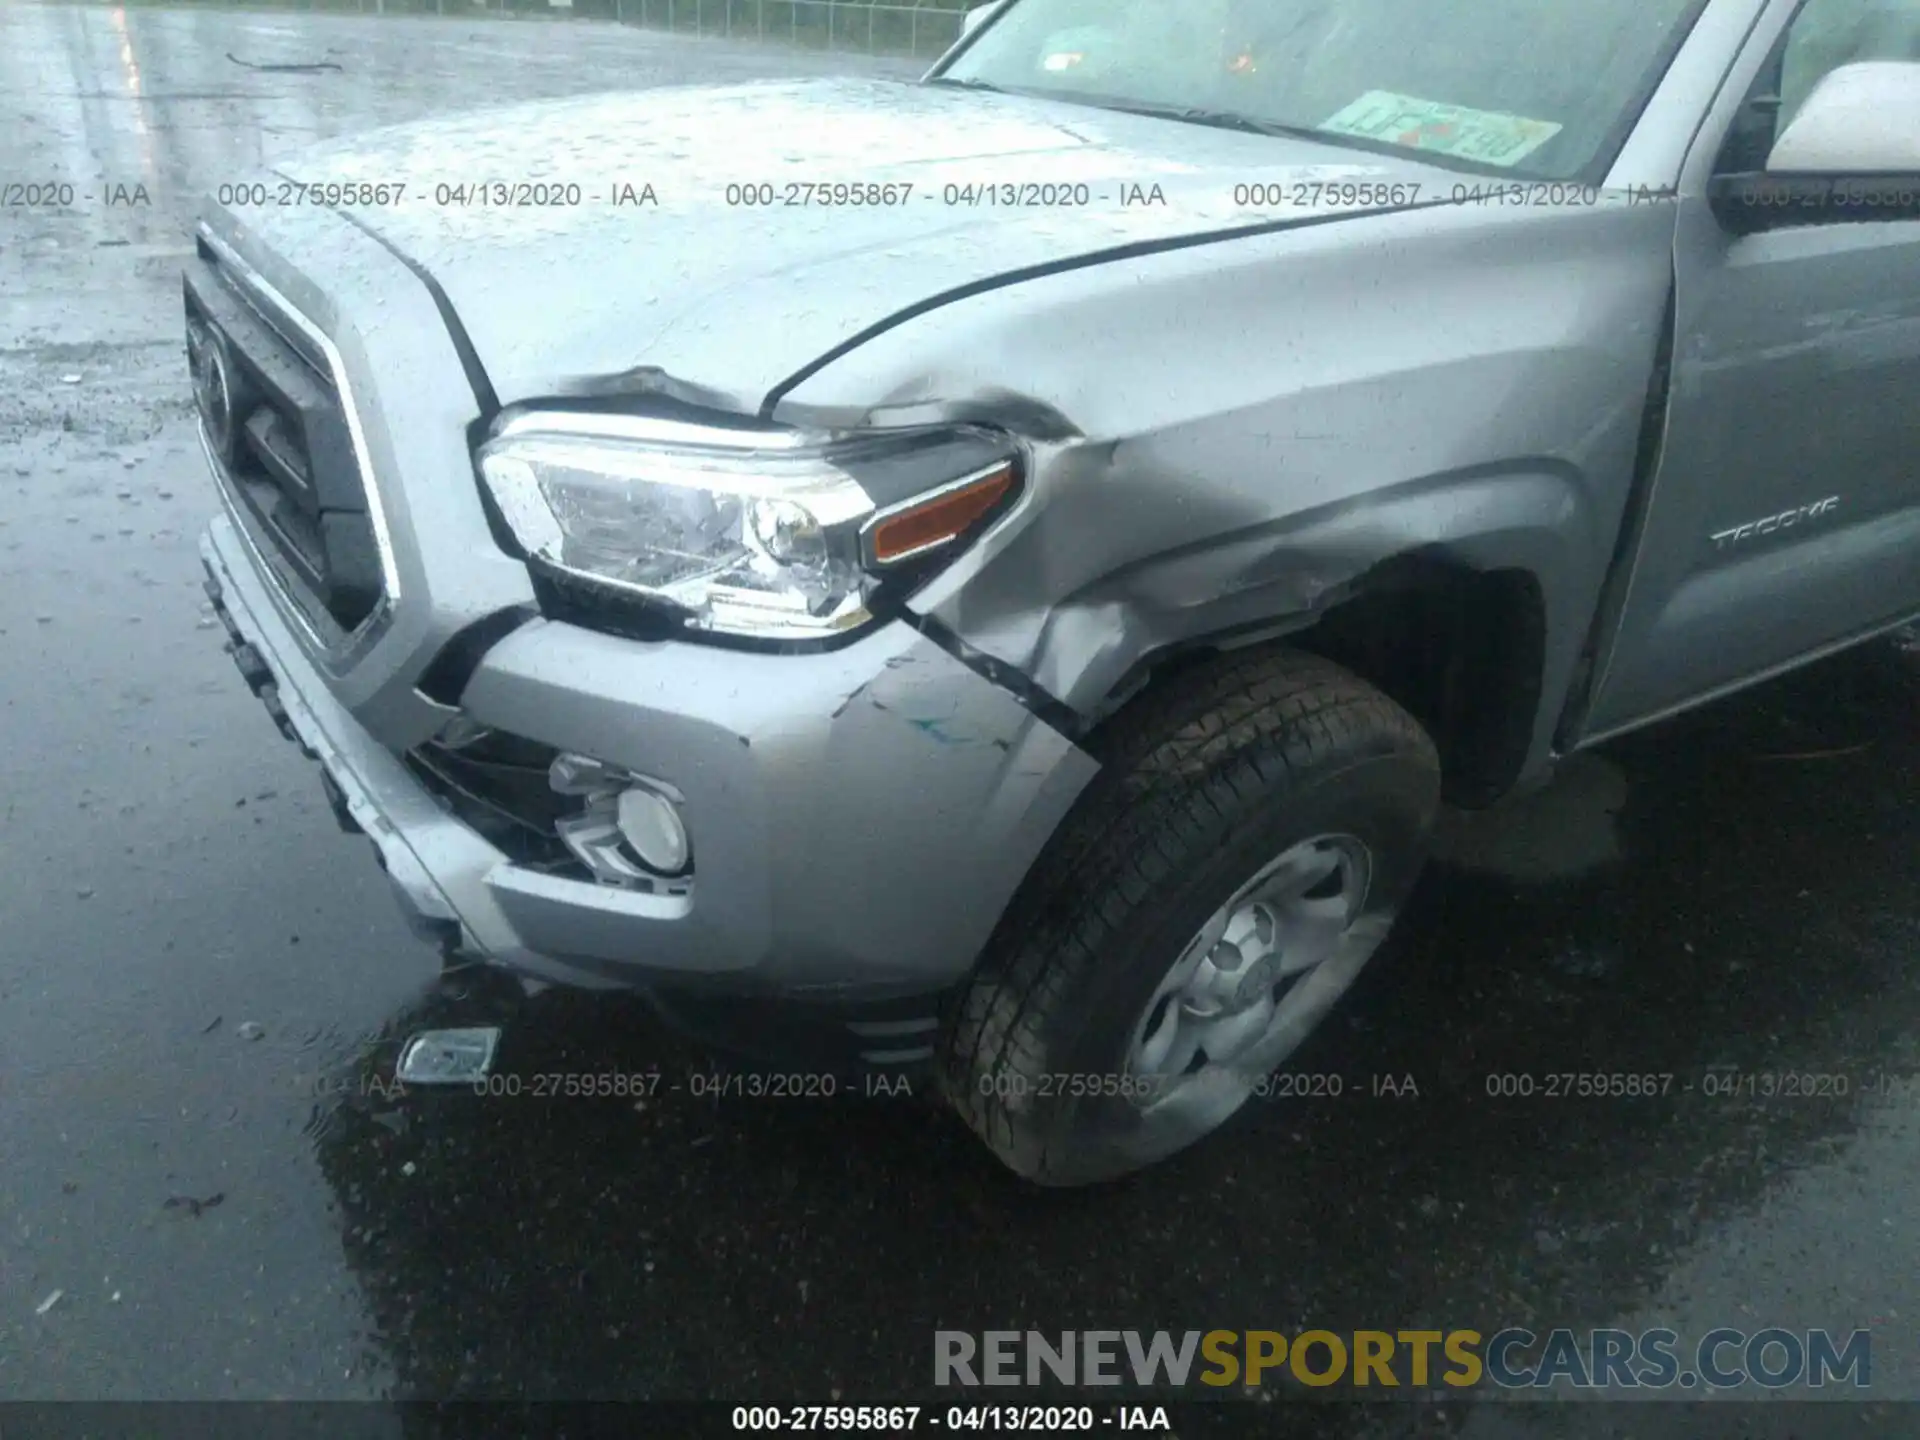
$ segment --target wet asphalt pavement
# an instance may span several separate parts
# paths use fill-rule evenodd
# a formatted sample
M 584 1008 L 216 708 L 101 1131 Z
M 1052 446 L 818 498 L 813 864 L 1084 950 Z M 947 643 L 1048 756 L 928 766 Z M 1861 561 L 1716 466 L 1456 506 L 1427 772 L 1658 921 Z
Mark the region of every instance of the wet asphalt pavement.
M 706 1062 L 626 1002 L 440 980 L 434 953 L 410 939 L 364 841 L 337 832 L 312 772 L 240 683 L 202 598 L 194 538 L 216 503 L 192 438 L 176 279 L 194 196 L 308 140 L 490 100 L 808 71 L 913 68 L 575 25 L 19 6 L 0 9 L 0 182 L 72 183 L 70 210 L 0 209 L 0 834 L 0 1398 L 881 1398 L 928 1385 L 934 1329 L 1570 1327 L 1871 1327 L 1875 1397 L 1920 1399 L 1920 875 L 1920 656 L 1883 644 L 1575 762 L 1556 786 L 1505 818 L 1456 823 L 1395 939 L 1300 1068 L 1344 1076 L 1340 1099 L 1257 1101 L 1226 1137 L 1113 1191 L 1040 1195 L 1015 1185 L 942 1113 L 910 1099 L 698 1100 L 669 1088 Z M 423 1023 L 506 1017 L 508 1072 L 660 1072 L 668 1081 L 649 1103 L 382 1093 L 399 1043 Z M 1492 1099 L 1487 1077 L 1574 1071 L 1671 1074 L 1665 1099 Z M 1844 1433 L 1804 1410 L 1746 1413 L 1717 1430 L 1692 1412 L 1634 1407 L 1607 1419 L 1631 1435 Z M 1711 1068 L 1845 1077 L 1845 1097 L 1709 1096 Z M 1573 1420 L 1490 1406 L 1416 1423 L 1474 1436 L 1569 1432 Z M 1314 1417 L 1318 1434 L 1400 1433 L 1417 1422 L 1337 1407 Z M 262 63 L 338 63 L 300 75 L 244 69 L 227 55 Z

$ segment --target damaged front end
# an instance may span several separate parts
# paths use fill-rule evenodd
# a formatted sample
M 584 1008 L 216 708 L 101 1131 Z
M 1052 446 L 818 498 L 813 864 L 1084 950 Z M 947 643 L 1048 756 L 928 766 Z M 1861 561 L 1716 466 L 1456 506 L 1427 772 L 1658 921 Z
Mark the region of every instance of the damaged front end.
M 1026 449 L 1001 431 L 950 426 L 894 434 L 811 437 L 746 422 L 719 424 L 571 404 L 507 410 L 478 447 L 467 537 L 503 533 L 533 578 L 534 603 L 463 629 L 430 612 L 460 577 L 461 549 L 413 532 L 399 507 L 396 538 L 423 568 L 367 663 L 421 630 L 455 637 L 402 663 L 420 702 L 440 717 L 432 733 L 392 726 L 294 632 L 253 550 L 230 516 L 215 522 L 203 547 L 211 593 L 244 673 L 285 733 L 319 762 L 341 827 L 367 835 L 416 929 L 451 954 L 491 960 L 536 980 L 674 994 L 799 999 L 836 1014 L 884 1012 L 885 1026 L 856 1047 L 890 1055 L 922 1046 L 937 997 L 966 973 L 1025 871 L 1096 768 L 1063 731 L 928 637 L 902 600 L 1023 502 Z

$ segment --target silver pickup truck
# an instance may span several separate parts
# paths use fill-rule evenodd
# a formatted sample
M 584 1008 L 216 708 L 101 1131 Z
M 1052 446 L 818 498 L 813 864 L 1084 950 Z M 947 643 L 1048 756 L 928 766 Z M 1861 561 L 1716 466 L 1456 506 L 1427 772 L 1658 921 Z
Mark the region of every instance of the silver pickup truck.
M 188 345 L 203 437 L 223 508 L 202 543 L 209 588 L 242 672 L 284 732 L 319 762 L 341 825 L 366 835 L 424 935 L 537 980 L 640 991 L 689 1032 L 794 1066 L 922 1071 L 1006 1165 L 1042 1184 L 1097 1182 L 1156 1161 L 1216 1129 L 1304 1041 L 1382 942 L 1417 875 L 1439 806 L 1485 807 L 1548 776 L 1557 758 L 1899 626 L 1920 613 L 1920 0 L 1000 0 L 919 83 L 832 79 L 586 97 L 405 126 L 304 153 L 208 208 L 184 282 Z

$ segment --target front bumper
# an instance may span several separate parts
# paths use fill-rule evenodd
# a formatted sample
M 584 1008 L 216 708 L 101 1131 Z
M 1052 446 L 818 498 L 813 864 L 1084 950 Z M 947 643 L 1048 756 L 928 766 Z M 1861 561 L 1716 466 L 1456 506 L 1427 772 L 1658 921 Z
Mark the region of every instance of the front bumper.
M 796 1000 L 836 1012 L 880 1010 L 870 1032 L 878 1049 L 923 1049 L 931 1023 L 924 1002 L 964 977 L 1039 851 L 1096 769 L 1095 761 L 1006 692 L 901 622 L 827 653 L 769 656 L 699 644 L 628 641 L 555 620 L 530 619 L 475 656 L 462 648 L 478 626 L 536 604 L 526 570 L 495 543 L 473 470 L 470 434 L 475 398 L 448 332 L 420 280 L 380 245 L 332 212 L 212 212 L 202 235 L 267 320 L 317 332 L 354 439 L 356 461 L 388 548 L 383 598 L 364 627 L 344 640 L 319 631 L 211 449 L 207 455 L 224 508 L 201 543 L 210 589 L 250 682 L 288 733 L 321 762 L 337 814 L 370 836 L 405 910 L 427 937 L 535 978 L 592 988 L 630 987 L 694 1010 L 793 1012 Z M 440 801 L 408 761 L 459 717 L 538 747 L 586 755 L 677 789 L 692 840 L 693 878 L 685 893 L 631 891 L 554 873 L 500 849 Z M 455 684 L 435 664 L 457 653 Z
M 993 685 L 902 624 L 827 655 L 768 656 L 701 646 L 625 641 L 561 623 L 533 619 L 491 648 L 466 684 L 459 711 L 476 723 L 668 781 L 684 794 L 696 865 L 688 894 L 647 894 L 519 866 L 445 808 L 383 741 L 340 702 L 275 603 L 235 519 L 221 517 L 201 542 L 211 594 L 245 675 L 287 734 L 321 763 L 337 810 L 371 838 L 404 909 L 423 935 L 536 978 L 574 985 L 783 997 L 847 1005 L 934 994 L 963 977 L 1038 851 L 1095 768 L 1091 759 Z

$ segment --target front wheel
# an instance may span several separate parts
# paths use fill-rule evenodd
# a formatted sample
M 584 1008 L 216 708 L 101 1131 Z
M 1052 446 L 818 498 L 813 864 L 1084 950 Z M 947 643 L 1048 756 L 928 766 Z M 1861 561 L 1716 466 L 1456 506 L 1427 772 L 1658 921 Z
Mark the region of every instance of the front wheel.
M 1440 767 L 1430 738 L 1407 712 L 1348 671 L 1300 651 L 1225 656 L 1175 677 L 1119 722 L 1107 764 L 1017 894 L 947 1027 L 940 1076 L 949 1101 L 1009 1168 L 1044 1185 L 1078 1185 L 1119 1177 L 1181 1150 L 1223 1125 L 1328 1013 L 1381 943 L 1420 870 L 1439 797 Z

